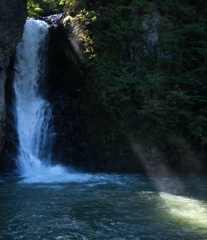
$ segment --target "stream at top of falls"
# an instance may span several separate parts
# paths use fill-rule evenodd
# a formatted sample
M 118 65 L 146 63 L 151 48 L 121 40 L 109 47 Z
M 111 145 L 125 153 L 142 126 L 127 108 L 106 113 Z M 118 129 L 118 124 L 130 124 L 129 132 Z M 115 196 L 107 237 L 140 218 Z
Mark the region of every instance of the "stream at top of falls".
M 109 174 L 99 173 L 95 174 L 87 173 L 74 173 L 70 181 L 63 183 L 24 183 L 21 178 L 2 179 L 0 183 L 0 207 L 1 211 L 0 218 L 0 239 L 55 239 L 59 240 L 64 239 L 89 239 L 114 239 L 119 240 L 130 239 L 145 240 L 143 239 L 190 240 L 207 239 L 207 176 L 191 176 L 179 175 L 169 178 L 160 178 L 154 179 L 150 175 L 138 174 Z M 159 189 L 165 189 L 164 193 Z M 179 186 L 183 185 L 182 190 Z
M 55 239 L 59 240 L 64 239 L 121 239 L 134 239 L 138 240 L 147 239 L 164 239 L 168 240 L 179 239 L 207 239 L 207 177 L 199 175 L 170 175 L 164 178 L 155 175 L 131 174 L 78 173 L 69 168 L 58 165 L 53 166 L 50 161 L 53 142 L 52 117 L 50 104 L 45 100 L 40 91 L 44 86 L 45 51 L 48 34 L 48 25 L 41 20 L 31 20 L 26 21 L 23 37 L 16 50 L 14 83 L 15 101 L 15 114 L 16 126 L 19 139 L 19 150 L 16 162 L 20 177 L 0 179 L 0 239 L 33 239 Z

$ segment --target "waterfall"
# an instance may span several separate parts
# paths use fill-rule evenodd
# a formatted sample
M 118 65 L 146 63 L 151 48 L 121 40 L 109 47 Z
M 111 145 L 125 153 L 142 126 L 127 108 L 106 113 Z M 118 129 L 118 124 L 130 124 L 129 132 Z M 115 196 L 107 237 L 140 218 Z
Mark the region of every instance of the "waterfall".
M 27 20 L 25 25 L 22 39 L 17 46 L 14 67 L 15 71 L 14 76 L 14 83 L 16 118 L 16 125 L 19 141 L 18 155 L 16 161 L 19 173 L 25 179 L 20 182 L 23 183 L 33 183 L 42 182 L 46 183 L 59 182 L 80 181 L 84 181 L 92 176 L 88 175 L 79 175 L 70 167 L 66 168 L 60 165 L 52 165 L 50 161 L 51 155 L 53 134 L 52 129 L 52 117 L 50 104 L 45 100 L 41 93 L 43 92 L 42 88 L 44 89 L 46 45 L 49 25 L 43 21 L 30 19 Z
M 15 106 L 16 110 L 16 124 L 19 141 L 19 152 L 16 163 L 20 174 L 25 177 L 37 175 L 46 169 L 50 164 L 50 159 L 52 143 L 52 137 L 51 110 L 50 105 L 40 94 L 41 90 L 44 86 L 43 83 L 45 76 L 45 53 L 49 25 L 43 21 L 30 19 L 26 21 L 26 22 L 22 39 L 17 46 L 14 67 L 15 71 L 14 78 L 14 88 L 16 100 Z
M 45 65 L 45 52 L 48 33 L 48 24 L 42 21 L 30 19 L 26 21 L 26 22 L 22 39 L 17 46 L 16 50 L 15 65 L 14 88 L 16 99 L 16 119 L 17 131 L 19 138 L 19 153 L 17 165 L 22 176 L 27 176 L 40 171 L 42 165 L 46 166 L 49 162 L 50 154 L 50 146 L 52 146 L 51 117 L 51 111 L 49 103 L 41 96 L 40 91 L 44 79 Z

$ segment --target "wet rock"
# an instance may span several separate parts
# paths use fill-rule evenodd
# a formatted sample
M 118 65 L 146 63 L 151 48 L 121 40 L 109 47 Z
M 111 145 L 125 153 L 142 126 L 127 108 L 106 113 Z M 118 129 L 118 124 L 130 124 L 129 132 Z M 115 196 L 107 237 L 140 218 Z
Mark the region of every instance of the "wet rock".
M 3 155 L 3 150 L 5 146 L 6 138 L 6 120 L 7 116 L 6 109 L 5 94 L 6 74 L 6 70 L 9 64 L 12 55 L 16 47 L 22 36 L 24 24 L 26 20 L 27 14 L 26 6 L 27 0 L 11 0 L 13 1 L 2 0 L 0 10 L 0 46 L 0 161 L 3 162 L 1 166 L 6 167 L 7 159 Z
M 60 24 L 64 16 L 64 13 L 60 13 L 58 14 L 54 14 L 49 16 L 43 17 L 38 17 L 38 19 L 43 20 L 49 24 L 50 26 L 55 28 L 59 27 Z

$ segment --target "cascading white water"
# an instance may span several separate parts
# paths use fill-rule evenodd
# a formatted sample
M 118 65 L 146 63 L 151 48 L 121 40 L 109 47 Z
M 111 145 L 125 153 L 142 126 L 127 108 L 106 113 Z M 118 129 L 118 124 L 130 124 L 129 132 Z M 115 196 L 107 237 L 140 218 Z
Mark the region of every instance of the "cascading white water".
M 87 174 L 82 175 L 76 174 L 74 170 L 70 168 L 67 169 L 60 165 L 51 165 L 50 161 L 51 149 L 52 151 L 51 110 L 50 105 L 40 94 L 43 84 L 45 68 L 45 53 L 49 25 L 43 21 L 30 19 L 26 21 L 26 22 L 22 39 L 16 49 L 16 55 L 14 67 L 15 69 L 14 84 L 14 88 L 16 99 L 16 125 L 19 138 L 19 153 L 16 162 L 19 172 L 25 179 L 20 182 L 25 183 L 32 183 L 43 182 L 47 183 L 56 182 L 85 181 L 92 176 Z
M 17 163 L 21 174 L 24 176 L 30 175 L 40 171 L 43 164 L 46 165 L 46 160 L 49 161 L 49 151 L 47 151 L 46 147 L 51 144 L 51 133 L 49 127 L 51 119 L 51 110 L 48 102 L 44 100 L 40 93 L 39 95 L 41 82 L 44 78 L 45 66 L 45 45 L 48 34 L 48 24 L 39 20 L 27 20 L 24 29 L 23 37 L 16 49 L 14 87 L 16 99 L 16 110 L 17 130 L 19 138 L 19 154 Z

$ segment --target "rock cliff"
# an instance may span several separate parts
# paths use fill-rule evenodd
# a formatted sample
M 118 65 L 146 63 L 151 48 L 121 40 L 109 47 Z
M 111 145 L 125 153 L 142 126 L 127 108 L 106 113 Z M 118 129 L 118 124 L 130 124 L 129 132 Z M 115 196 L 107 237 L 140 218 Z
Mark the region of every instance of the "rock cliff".
M 20 40 L 22 36 L 24 24 L 26 20 L 27 14 L 26 4 L 27 0 L 12 0 L 8 1 L 6 0 L 2 0 L 0 10 L 0 165 L 2 165 L 2 151 L 5 143 L 6 121 L 6 115 L 5 92 L 6 70 L 10 63 L 10 59 L 15 49 L 17 44 Z

